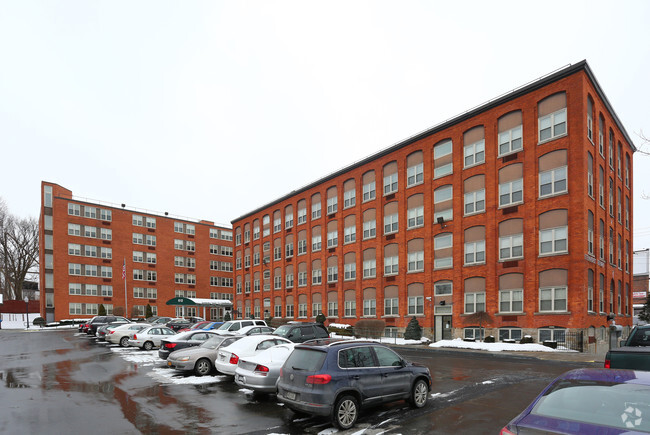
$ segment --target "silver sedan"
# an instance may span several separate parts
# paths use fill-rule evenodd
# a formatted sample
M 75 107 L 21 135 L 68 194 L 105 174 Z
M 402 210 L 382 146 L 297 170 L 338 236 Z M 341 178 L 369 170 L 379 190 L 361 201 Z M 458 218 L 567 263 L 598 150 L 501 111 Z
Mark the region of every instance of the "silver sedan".
M 170 353 L 167 359 L 167 365 L 171 368 L 184 371 L 193 371 L 198 376 L 203 376 L 208 374 L 213 371 L 215 361 L 217 357 L 219 348 L 228 346 L 243 337 L 241 336 L 235 336 L 221 335 L 219 336 L 211 337 L 199 346 L 180 350 Z
M 237 384 L 243 387 L 250 388 L 256 392 L 267 393 L 276 393 L 276 384 L 280 374 L 280 370 L 288 357 L 292 353 L 295 343 L 288 343 L 275 346 L 265 350 L 256 355 L 240 359 L 237 366 L 234 379 Z
M 161 326 L 152 326 L 137 332 L 133 333 L 128 341 L 128 345 L 131 346 L 139 347 L 145 350 L 150 350 L 154 347 L 160 347 L 162 340 L 163 339 L 176 334 L 176 332 L 169 328 Z

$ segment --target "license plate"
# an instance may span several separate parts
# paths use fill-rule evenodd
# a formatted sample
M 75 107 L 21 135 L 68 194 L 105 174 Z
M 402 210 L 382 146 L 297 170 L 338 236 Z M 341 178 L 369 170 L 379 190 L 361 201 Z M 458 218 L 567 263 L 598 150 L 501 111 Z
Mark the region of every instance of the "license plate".
M 290 400 L 295 400 L 296 398 L 296 394 L 293 392 L 286 392 L 285 397 Z

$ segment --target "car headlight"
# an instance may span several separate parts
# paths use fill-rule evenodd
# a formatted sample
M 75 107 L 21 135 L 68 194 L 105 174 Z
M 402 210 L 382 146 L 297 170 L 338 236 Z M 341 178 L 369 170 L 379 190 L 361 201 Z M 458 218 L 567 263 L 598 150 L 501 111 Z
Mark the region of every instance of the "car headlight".
M 190 357 L 188 356 L 184 356 L 186 357 L 182 357 L 178 360 L 181 361 L 189 361 Z

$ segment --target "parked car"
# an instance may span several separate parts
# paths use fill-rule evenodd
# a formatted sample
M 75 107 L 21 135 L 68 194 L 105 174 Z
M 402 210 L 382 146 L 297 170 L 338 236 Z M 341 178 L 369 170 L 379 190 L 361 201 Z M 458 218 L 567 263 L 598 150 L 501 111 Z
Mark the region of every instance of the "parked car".
M 166 359 L 171 352 L 185 348 L 198 346 L 210 338 L 217 335 L 213 331 L 193 330 L 192 331 L 180 332 L 171 337 L 163 339 L 159 350 L 158 354 L 161 359 Z
M 118 326 L 125 324 L 132 323 L 127 321 L 117 320 L 119 321 L 112 322 L 99 327 L 96 332 L 97 341 L 105 341 L 105 337 L 109 330 L 116 328 Z
M 87 332 L 88 335 L 96 335 L 96 332 L 99 327 L 110 323 L 118 321 L 122 321 L 125 323 L 129 323 L 130 321 L 124 317 L 118 316 L 95 316 L 88 325 Z
M 143 329 L 153 326 L 145 323 L 130 323 L 119 326 L 113 330 L 109 332 L 106 336 L 106 341 L 113 344 L 118 344 L 123 347 L 127 347 L 131 335 Z
M 146 319 L 145 322 L 146 323 L 153 325 L 163 324 L 163 325 L 172 320 L 172 318 L 170 317 L 153 316 Z
M 150 350 L 154 347 L 160 347 L 162 340 L 167 337 L 175 335 L 175 331 L 164 326 L 151 326 L 133 333 L 128 341 L 128 345 L 131 346 L 139 347 L 145 350 Z
M 183 327 L 183 328 L 178 330 L 178 332 L 183 332 L 191 330 L 202 329 L 203 329 L 212 323 L 214 323 L 210 321 L 199 321 L 201 322 L 194 323 L 187 327 Z
M 218 334 L 224 334 L 235 333 L 243 327 L 256 325 L 259 326 L 268 326 L 265 321 L 261 320 L 233 320 L 226 322 L 222 325 L 216 330 Z
M 650 399 L 650 372 L 626 370 L 590 369 L 577 369 L 565 373 L 549 384 L 526 409 L 506 425 L 501 431 L 501 435 L 510 435 L 528 433 L 563 434 L 600 434 L 604 435 L 642 433 L 650 433 Z
M 165 326 L 177 332 L 181 329 L 185 328 L 189 328 L 192 324 L 188 319 L 182 318 L 174 318 L 166 323 Z
M 83 322 L 79 324 L 79 332 L 82 333 L 87 333 L 87 332 L 90 322 L 98 316 L 94 316 L 94 317 Z
M 432 381 L 428 367 L 407 361 L 390 348 L 382 344 L 367 341 L 322 339 L 296 345 L 292 353 L 283 365 L 278 384 L 277 398 L 288 408 L 296 412 L 318 415 L 330 416 L 333 424 L 342 429 L 347 429 L 354 426 L 362 406 L 406 399 L 414 408 L 420 408 L 426 405 Z
M 270 334 L 274 332 L 274 328 L 267 326 L 263 326 L 253 325 L 251 326 L 247 326 L 239 329 L 235 332 L 239 335 L 251 335 Z
M 167 365 L 171 368 L 184 371 L 193 371 L 198 376 L 203 376 L 212 372 L 214 368 L 216 357 L 217 359 L 219 348 L 231 345 L 244 336 L 224 335 L 215 335 L 198 346 L 180 350 L 170 353 L 167 359 Z
M 273 335 L 277 335 L 286 338 L 295 343 L 301 343 L 309 340 L 327 338 L 329 337 L 329 333 L 323 324 L 319 323 L 301 323 L 296 323 L 286 324 L 279 327 L 273 332 Z
M 271 347 L 253 356 L 240 358 L 235 373 L 235 382 L 240 386 L 251 389 L 256 392 L 265 393 L 276 393 L 276 384 L 279 377 L 282 366 L 293 350 L 295 343 L 287 343 Z
M 249 357 L 273 346 L 285 343 L 292 343 L 284 338 L 271 335 L 253 335 L 246 336 L 231 345 L 220 349 L 215 364 L 217 371 L 223 374 L 234 376 L 239 359 L 243 357 Z
M 617 369 L 650 370 L 650 325 L 635 326 L 630 333 L 629 337 L 621 343 L 622 347 L 609 349 L 605 357 L 605 368 Z

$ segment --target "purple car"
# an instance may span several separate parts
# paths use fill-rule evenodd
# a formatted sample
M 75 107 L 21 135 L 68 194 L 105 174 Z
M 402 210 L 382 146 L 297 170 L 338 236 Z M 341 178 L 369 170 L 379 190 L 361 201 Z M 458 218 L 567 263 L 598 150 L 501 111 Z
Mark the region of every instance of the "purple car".
M 590 369 L 577 369 L 565 373 L 556 379 L 520 414 L 501 430 L 501 435 L 522 434 L 595 434 L 604 435 L 650 433 L 650 372 L 626 370 Z

